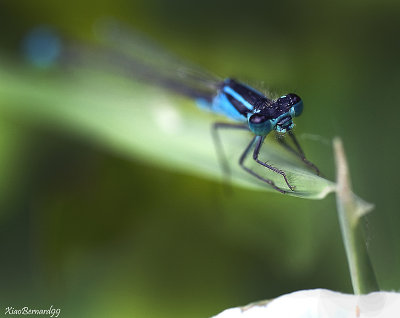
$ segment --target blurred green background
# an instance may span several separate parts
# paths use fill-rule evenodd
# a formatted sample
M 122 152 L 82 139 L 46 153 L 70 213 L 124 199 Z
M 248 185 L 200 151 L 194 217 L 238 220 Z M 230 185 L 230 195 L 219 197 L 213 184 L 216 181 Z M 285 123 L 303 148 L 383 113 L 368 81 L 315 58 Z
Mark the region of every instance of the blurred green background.
M 85 137 L 85 133 L 59 127 L 47 121 L 32 120 L 31 115 L 5 107 L 10 101 L 0 95 L 0 251 L 2 258 L 0 269 L 0 303 L 3 308 L 24 306 L 61 308 L 62 317 L 208 317 L 226 308 L 273 297 L 296 290 L 321 287 L 346 292 L 352 291 L 332 194 L 320 202 L 238 188 L 227 194 L 219 182 L 154 165 Z M 399 170 L 398 127 L 395 123 L 400 113 L 397 90 L 400 86 L 400 42 L 398 38 L 400 7 L 397 1 L 245 1 L 211 1 L 151 0 L 141 1 L 104 1 L 75 2 L 31 1 L 1 1 L 0 6 L 0 58 L 3 66 L 13 60 L 11 68 L 28 69 L 20 54 L 21 38 L 36 25 L 49 25 L 78 38 L 90 37 L 93 24 L 101 18 L 114 17 L 147 34 L 178 54 L 216 73 L 261 83 L 273 91 L 298 93 L 305 101 L 305 113 L 297 122 L 296 130 L 308 155 L 330 179 L 334 179 L 334 167 L 330 142 L 333 136 L 341 136 L 346 149 L 355 192 L 377 207 L 367 218 L 366 234 L 368 247 L 380 286 L 384 290 L 400 289 L 400 216 L 397 204 Z

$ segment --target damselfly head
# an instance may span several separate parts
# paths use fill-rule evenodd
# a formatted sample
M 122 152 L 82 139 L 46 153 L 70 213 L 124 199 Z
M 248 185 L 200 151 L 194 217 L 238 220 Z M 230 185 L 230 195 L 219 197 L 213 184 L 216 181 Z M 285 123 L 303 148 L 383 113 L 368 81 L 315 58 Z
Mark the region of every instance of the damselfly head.
M 251 131 L 260 136 L 266 136 L 271 130 L 275 130 L 279 133 L 285 133 L 294 128 L 293 118 L 298 116 L 302 113 L 303 107 L 303 102 L 298 95 L 292 93 L 280 97 L 270 106 L 248 115 L 248 124 Z
M 277 108 L 280 111 L 281 115 L 276 118 L 275 129 L 278 133 L 285 133 L 290 130 L 294 128 L 293 118 L 298 116 L 302 113 L 303 109 L 303 102 L 299 96 L 293 93 L 282 96 L 276 100 Z

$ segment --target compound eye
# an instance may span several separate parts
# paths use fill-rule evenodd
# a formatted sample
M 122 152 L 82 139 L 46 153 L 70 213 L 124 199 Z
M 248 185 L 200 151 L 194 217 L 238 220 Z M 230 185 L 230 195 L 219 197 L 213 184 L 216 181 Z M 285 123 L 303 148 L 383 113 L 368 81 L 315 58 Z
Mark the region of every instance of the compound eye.
M 290 96 L 291 100 L 291 104 L 292 106 L 290 111 L 291 111 L 292 116 L 296 116 L 294 117 L 300 116 L 303 110 L 303 102 L 301 98 L 298 95 L 294 94 L 290 94 L 287 96 Z
M 294 105 L 300 102 L 301 100 L 301 98 L 297 95 L 292 93 L 287 95 L 286 95 L 290 100 L 290 104 L 293 105 Z
M 257 135 L 258 136 L 265 136 L 272 130 L 274 125 L 273 120 L 270 119 L 265 115 L 258 113 L 251 115 L 248 120 L 249 121 L 248 125 L 251 131 Z
M 268 118 L 264 115 L 260 114 L 254 114 L 249 118 L 249 122 L 253 124 L 260 124 L 266 121 L 267 119 Z
M 292 93 L 280 97 L 277 101 L 277 102 L 281 109 L 285 110 L 289 110 L 292 106 L 297 104 L 301 102 L 301 98 L 297 95 Z

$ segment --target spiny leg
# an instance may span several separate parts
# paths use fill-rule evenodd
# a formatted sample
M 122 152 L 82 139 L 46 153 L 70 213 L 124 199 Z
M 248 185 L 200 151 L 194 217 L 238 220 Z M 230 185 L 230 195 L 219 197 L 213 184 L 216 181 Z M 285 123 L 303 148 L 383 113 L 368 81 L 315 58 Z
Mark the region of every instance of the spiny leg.
M 223 170 L 224 175 L 228 177 L 229 180 L 230 174 L 230 170 L 228 162 L 224 153 L 219 133 L 218 134 L 219 129 L 223 128 L 226 129 L 237 129 L 248 130 L 247 126 L 243 124 L 239 124 L 225 123 L 217 122 L 213 124 L 212 129 L 212 134 L 218 158 L 218 159 Z
M 264 141 L 265 137 L 260 137 L 257 142 L 253 154 L 253 159 L 259 164 L 283 176 L 284 179 L 286 183 L 290 190 L 294 191 L 294 187 L 289 184 L 287 177 L 285 172 L 272 166 L 267 164 L 267 163 L 260 161 L 258 158 L 261 147 Z
M 289 135 L 291 138 L 297 149 L 299 153 L 299 157 L 301 158 L 303 162 L 311 168 L 314 169 L 318 176 L 319 174 L 320 176 L 320 171 L 317 166 L 316 167 L 313 163 L 306 159 L 305 155 L 300 145 L 297 140 L 297 139 L 292 131 L 289 131 Z
M 243 153 L 240 158 L 239 163 L 240 165 L 245 171 L 254 176 L 260 180 L 270 185 L 276 190 L 284 194 L 288 192 L 278 187 L 277 187 L 273 181 L 269 179 L 267 179 L 261 176 L 249 168 L 244 165 L 244 162 L 250 151 L 255 142 L 256 143 L 257 143 L 255 149 L 253 153 L 253 159 L 258 157 L 258 152 L 256 155 L 257 145 L 258 147 L 258 151 L 259 153 L 260 146 L 262 143 L 264 139 L 264 137 L 259 136 L 255 136 L 252 140 L 248 145 Z M 274 168 L 267 165 L 264 166 L 268 167 L 275 171 Z M 289 187 L 293 190 L 291 186 L 287 183 Z M 285 177 L 284 175 L 285 179 L 286 181 L 286 175 Z M 256 161 L 259 159 L 255 159 Z
M 278 140 L 279 144 L 283 146 L 283 147 L 297 156 L 308 166 L 314 170 L 317 174 L 318 175 L 320 175 L 320 170 L 313 163 L 306 159 L 305 155 L 293 132 L 289 131 L 288 133 L 297 149 L 297 151 L 294 149 L 288 144 L 286 142 L 283 138 L 278 135 Z

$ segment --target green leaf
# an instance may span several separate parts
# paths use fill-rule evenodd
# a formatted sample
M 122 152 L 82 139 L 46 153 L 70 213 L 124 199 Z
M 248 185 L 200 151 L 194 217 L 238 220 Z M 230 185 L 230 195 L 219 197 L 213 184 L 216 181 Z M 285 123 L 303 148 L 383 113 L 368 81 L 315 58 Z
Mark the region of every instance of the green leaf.
M 114 151 L 146 162 L 212 179 L 222 180 L 223 176 L 217 157 L 211 134 L 211 124 L 216 121 L 230 121 L 196 108 L 193 102 L 147 85 L 93 70 L 76 69 L 68 72 L 59 70 L 39 70 L 11 63 L 0 58 L 0 112 L 8 113 L 23 120 L 30 120 L 42 125 L 62 127 L 71 133 L 78 134 Z M 290 182 L 297 188 L 291 195 L 313 199 L 320 199 L 336 189 L 334 183 L 318 176 L 311 172 L 296 158 L 278 146 L 270 137 L 262 149 L 260 158 L 278 167 L 286 172 Z M 221 134 L 224 150 L 229 160 L 232 173 L 231 182 L 236 185 L 257 190 L 274 191 L 272 188 L 248 174 L 239 167 L 238 160 L 242 152 L 251 139 L 251 134 L 244 131 L 226 131 Z M 251 157 L 245 163 L 266 177 L 272 179 L 279 187 L 286 188 L 282 177 L 254 163 Z

